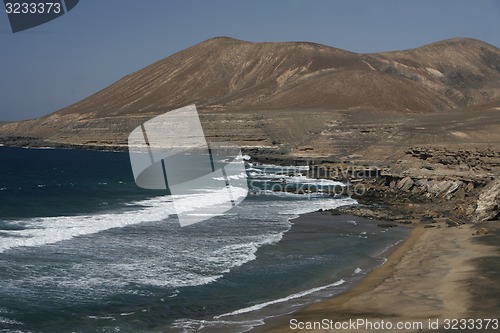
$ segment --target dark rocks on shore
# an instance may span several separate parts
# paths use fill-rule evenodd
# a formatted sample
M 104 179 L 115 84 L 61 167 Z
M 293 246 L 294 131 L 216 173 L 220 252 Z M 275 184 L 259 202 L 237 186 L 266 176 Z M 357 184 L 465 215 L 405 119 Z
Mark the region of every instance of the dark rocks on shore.
M 488 229 L 487 229 L 483 227 L 478 229 L 471 235 L 487 235 L 489 233 Z
M 462 224 L 460 222 L 449 219 L 446 222 L 447 226 L 450 227 L 458 227 Z
M 395 164 L 381 168 L 378 177 L 370 178 L 357 178 L 355 173 L 348 174 L 349 183 L 364 186 L 365 190 L 362 194 L 353 193 L 352 197 L 358 201 L 359 205 L 338 208 L 330 214 L 348 214 L 405 224 L 418 223 L 429 225 L 443 223 L 451 227 L 457 227 L 464 223 L 476 222 L 499 219 L 500 213 L 500 182 L 496 180 L 491 181 L 500 170 L 500 153 L 490 148 L 472 148 L 453 151 L 448 148 L 435 148 L 428 147 L 411 149 L 407 151 L 409 158 L 400 160 Z
M 420 223 L 425 224 L 431 224 L 436 223 L 435 219 L 433 217 L 427 216 L 423 216 L 425 217 L 420 218 Z
M 381 223 L 377 224 L 378 227 L 385 228 L 390 228 L 397 227 L 397 224 L 389 223 Z

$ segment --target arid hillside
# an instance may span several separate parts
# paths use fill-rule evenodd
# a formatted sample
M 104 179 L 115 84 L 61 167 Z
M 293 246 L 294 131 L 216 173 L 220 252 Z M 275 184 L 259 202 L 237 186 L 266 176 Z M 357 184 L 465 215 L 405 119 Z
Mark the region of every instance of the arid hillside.
M 196 104 L 200 112 L 206 135 L 215 140 L 231 140 L 244 146 L 263 148 L 289 155 L 337 156 L 356 155 L 373 144 L 388 145 L 417 141 L 428 142 L 467 142 L 472 140 L 498 143 L 498 118 L 500 103 L 500 49 L 478 40 L 458 38 L 447 40 L 404 51 L 369 54 L 359 54 L 308 42 L 254 43 L 219 36 L 197 44 L 127 76 L 101 91 L 68 107 L 38 119 L 0 125 L 0 141 L 6 144 L 29 145 L 45 145 L 124 146 L 130 131 L 147 119 L 185 105 Z M 484 117 L 477 113 L 488 112 Z

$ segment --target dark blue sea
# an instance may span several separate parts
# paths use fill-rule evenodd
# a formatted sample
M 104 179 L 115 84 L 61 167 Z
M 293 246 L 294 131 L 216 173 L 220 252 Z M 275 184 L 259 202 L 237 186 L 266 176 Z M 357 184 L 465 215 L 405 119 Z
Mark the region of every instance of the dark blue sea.
M 283 168 L 248 164 L 248 175 L 263 184 L 261 194 L 252 193 L 243 202 L 224 214 L 190 226 L 180 227 L 171 198 L 166 192 L 141 189 L 134 184 L 128 153 L 49 149 L 28 149 L 0 147 L 0 333 L 117 332 L 242 332 L 262 324 L 266 318 L 292 312 L 309 303 L 344 291 L 384 260 L 382 253 L 407 237 L 409 231 L 403 227 L 387 229 L 377 227 L 375 222 L 353 217 L 339 217 L 324 213 L 309 220 L 306 216 L 294 221 L 301 214 L 355 203 L 350 198 L 322 193 L 295 194 L 265 190 L 268 182 L 322 185 L 334 183 L 302 176 L 303 168 Z M 184 197 L 184 207 L 201 205 L 197 197 Z

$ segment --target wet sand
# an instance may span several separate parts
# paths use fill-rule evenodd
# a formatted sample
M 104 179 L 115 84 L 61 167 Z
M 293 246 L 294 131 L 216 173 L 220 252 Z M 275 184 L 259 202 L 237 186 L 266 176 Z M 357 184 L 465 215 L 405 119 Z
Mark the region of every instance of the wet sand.
M 285 318 L 281 318 L 269 323 L 258 331 L 274 333 L 291 332 L 392 332 L 395 330 L 366 328 L 333 330 L 329 329 L 291 329 L 290 320 L 294 318 L 298 322 L 316 322 L 326 319 L 335 322 L 363 319 L 373 322 L 391 322 L 394 326 L 401 322 L 422 322 L 422 329 L 412 329 L 396 330 L 403 332 L 425 332 L 444 331 L 445 319 L 480 318 L 499 318 L 500 310 L 499 301 L 500 289 L 498 282 L 500 267 L 498 247 L 500 236 L 500 227 L 492 223 L 485 226 L 490 230 L 488 235 L 472 236 L 476 229 L 473 225 L 464 225 L 457 228 L 448 228 L 443 225 L 439 228 L 424 228 L 421 224 L 413 230 L 409 238 L 390 255 L 386 263 L 373 271 L 350 291 L 328 300 L 319 302 Z M 439 328 L 433 327 L 429 328 L 429 319 L 433 323 L 439 322 Z

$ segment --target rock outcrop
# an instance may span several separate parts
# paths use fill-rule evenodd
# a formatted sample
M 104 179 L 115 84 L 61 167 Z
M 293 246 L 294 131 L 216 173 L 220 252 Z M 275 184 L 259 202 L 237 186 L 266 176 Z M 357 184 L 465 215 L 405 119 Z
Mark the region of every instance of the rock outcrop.
M 340 208 L 338 212 L 405 223 L 420 223 L 432 226 L 441 221 L 444 226 L 457 227 L 464 223 L 480 222 L 499 218 L 499 208 L 500 186 L 498 175 L 500 175 L 500 148 L 493 145 L 489 147 L 466 147 L 440 146 L 412 147 L 406 150 L 405 154 L 400 156 L 398 161 L 382 167 L 376 172 L 366 172 L 367 167 L 353 164 L 324 164 L 325 169 L 333 170 L 330 175 L 339 180 L 349 180 L 350 184 L 358 188 L 349 192 L 362 206 Z
M 477 202 L 477 206 L 475 212 L 474 218 L 474 222 L 481 222 L 493 220 L 498 220 L 500 217 L 500 179 L 496 179 L 488 184 L 480 193 Z

